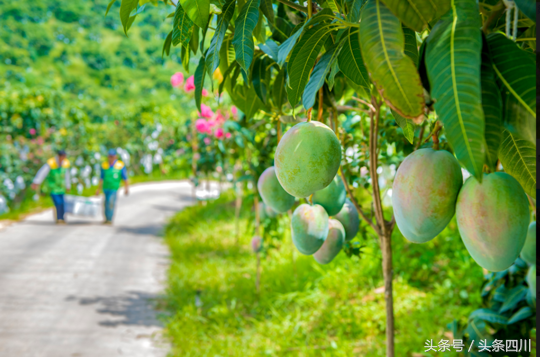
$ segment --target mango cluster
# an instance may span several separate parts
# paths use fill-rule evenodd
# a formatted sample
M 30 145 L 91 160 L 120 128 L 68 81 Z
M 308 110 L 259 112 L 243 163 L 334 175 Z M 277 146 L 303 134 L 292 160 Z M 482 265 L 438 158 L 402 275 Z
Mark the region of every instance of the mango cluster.
M 300 253 L 314 256 L 315 260 L 321 264 L 327 264 L 333 260 L 341 250 L 344 244 L 355 237 L 358 231 L 360 221 L 358 213 L 351 201 L 346 198 L 346 191 L 342 181 L 337 175 L 341 160 L 341 146 L 335 134 L 328 126 L 316 121 L 298 123 L 284 134 L 275 152 L 275 167 L 268 167 L 260 177 L 258 183 L 258 190 L 265 205 L 278 213 L 283 213 L 293 208 L 297 198 L 311 198 L 312 203 L 299 205 L 292 214 L 291 227 L 293 243 Z
M 456 213 L 458 227 L 462 240 L 473 259 L 486 270 L 497 272 L 509 268 L 519 255 L 530 264 L 536 264 L 536 223 L 533 229 L 529 228 L 529 213 L 528 200 L 523 189 L 516 179 L 503 172 L 496 172 L 484 175 L 481 183 L 471 175 L 464 183 L 460 166 L 454 156 L 446 151 L 426 148 L 415 151 L 405 159 L 397 171 L 392 188 L 392 202 L 397 226 L 406 239 L 415 243 L 422 243 L 432 240 L 446 227 Z

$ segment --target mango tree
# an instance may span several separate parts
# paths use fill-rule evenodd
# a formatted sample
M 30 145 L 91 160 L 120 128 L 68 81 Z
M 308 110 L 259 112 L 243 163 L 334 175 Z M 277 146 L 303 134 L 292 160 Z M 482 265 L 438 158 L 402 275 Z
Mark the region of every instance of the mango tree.
M 223 77 L 218 86 L 219 93 L 225 91 L 251 124 L 261 121 L 274 124 L 280 139 L 274 156 L 277 181 L 290 196 L 307 199 L 309 203 L 298 207 L 292 218 L 293 241 L 303 254 L 315 254 L 326 241 L 344 241 L 345 225 L 333 222 L 323 206 L 313 202 L 315 193 L 328 187 L 339 172 L 350 201 L 363 221 L 377 234 L 382 252 L 386 314 L 387 356 L 394 356 L 394 320 L 392 286 L 392 233 L 396 224 L 407 239 L 419 243 L 432 239 L 446 226 L 456 210 L 461 235 L 473 258 L 486 269 L 504 270 L 517 258 L 524 244 L 528 223 L 528 203 L 536 199 L 535 130 L 535 5 L 528 0 L 516 1 L 513 16 L 503 1 L 445 0 L 426 1 L 370 0 L 312 0 L 302 3 L 285 0 L 163 0 L 169 8 L 172 28 L 162 47 L 165 55 L 177 46 L 185 71 L 194 71 L 195 103 L 200 111 L 204 81 L 219 69 Z M 127 32 L 148 1 L 122 0 L 119 9 L 123 30 Z M 398 152 L 409 155 L 397 172 L 392 191 L 381 175 L 387 167 L 400 165 Z M 372 196 L 371 208 L 362 207 L 356 197 L 367 192 Z M 382 208 L 384 195 L 392 195 L 394 214 Z M 493 189 L 503 201 L 487 198 Z M 462 168 L 471 176 L 463 186 Z M 515 210 L 519 213 L 511 219 L 503 213 Z M 282 127 L 294 125 L 281 138 Z M 350 215 L 350 208 L 343 202 L 344 215 Z M 326 246 L 324 250 L 332 254 L 336 246 Z

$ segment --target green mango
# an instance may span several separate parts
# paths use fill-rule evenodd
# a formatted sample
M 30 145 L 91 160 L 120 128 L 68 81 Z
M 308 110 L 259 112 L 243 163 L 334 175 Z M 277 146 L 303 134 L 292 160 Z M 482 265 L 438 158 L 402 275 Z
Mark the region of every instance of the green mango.
M 265 204 L 278 213 L 282 213 L 291 209 L 295 202 L 295 198 L 284 190 L 277 178 L 276 174 L 276 170 L 273 166 L 266 169 L 259 178 L 257 185 L 259 193 Z
M 277 147 L 274 158 L 277 176 L 283 188 L 290 194 L 296 197 L 304 198 L 328 186 L 335 177 L 341 162 L 341 145 L 335 134 L 328 126 L 316 121 L 298 123 L 286 132 L 281 139 Z
M 315 260 L 319 263 L 324 265 L 329 263 L 338 255 L 342 248 L 345 240 L 345 231 L 343 226 L 338 220 L 334 219 L 329 219 L 329 228 L 327 237 L 323 244 L 319 250 L 313 254 Z
M 318 205 L 314 205 L 302 204 L 296 208 L 292 216 L 291 222 L 292 238 L 294 244 L 301 254 L 311 255 L 318 251 L 323 244 L 328 234 L 329 226 L 329 219 L 328 215 L 322 206 Z
M 536 223 L 534 220 L 529 226 L 527 234 L 525 243 L 521 252 L 520 256 L 523 260 L 529 264 L 536 264 Z
M 312 199 L 313 203 L 323 206 L 327 212 L 329 216 L 333 216 L 339 213 L 343 206 L 345 202 L 346 196 L 346 190 L 344 185 L 340 177 L 336 175 L 330 184 L 325 188 L 314 193 Z
M 472 176 L 467 180 L 459 193 L 456 208 L 456 215 L 458 227 L 461 237 L 469 253 L 478 264 L 489 271 L 497 272 L 509 268 L 519 255 L 525 243 L 529 222 L 529 213 L 528 200 L 523 189 L 516 179 L 504 172 L 496 172 L 489 174 L 485 174 L 481 184 Z
M 276 217 L 279 213 L 275 211 L 268 206 L 263 203 L 265 202 L 259 202 L 259 211 L 260 219 L 261 221 L 267 218 L 272 218 Z
M 534 264 L 529 268 L 527 276 L 527 284 L 528 282 L 530 292 L 534 299 L 536 299 L 536 265 Z
M 397 226 L 405 238 L 414 243 L 424 243 L 436 237 L 449 223 L 455 212 L 455 206 L 459 191 L 463 183 L 463 178 L 460 166 L 454 156 L 445 150 L 434 150 L 430 148 L 416 150 L 403 161 L 396 173 L 392 189 L 392 203 Z
M 357 210 L 353 203 L 347 198 L 340 212 L 333 217 L 337 220 L 343 225 L 345 232 L 345 241 L 349 241 L 353 239 L 356 235 L 358 233 L 360 221 L 359 215 Z

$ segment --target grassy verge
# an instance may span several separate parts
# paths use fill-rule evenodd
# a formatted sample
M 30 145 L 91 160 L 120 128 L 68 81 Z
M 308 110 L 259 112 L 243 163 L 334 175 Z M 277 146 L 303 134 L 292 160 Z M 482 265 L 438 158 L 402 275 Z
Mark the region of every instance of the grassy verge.
M 312 257 L 302 256 L 292 247 L 286 215 L 274 229 L 283 232 L 282 238 L 264 242 L 268 248 L 262 255 L 261 293 L 257 294 L 255 289 L 256 259 L 250 248 L 252 232 L 252 214 L 246 207 L 242 212 L 239 245 L 234 234 L 234 204 L 230 195 L 207 205 L 188 208 L 176 215 L 167 227 L 165 237 L 173 256 L 168 276 L 167 304 L 170 314 L 166 319 L 167 332 L 173 343 L 172 356 L 254 356 L 269 355 L 292 356 L 384 356 L 385 316 L 380 252 L 375 237 L 366 229 L 355 238 L 364 246 L 362 256 L 349 258 L 343 252 L 327 266 L 318 265 Z M 394 295 L 396 319 L 396 356 L 423 356 L 425 341 L 431 339 L 436 343 L 442 339 L 452 340 L 445 326 L 454 319 L 466 319 L 469 313 L 480 305 L 481 268 L 474 263 L 460 240 L 454 220 L 442 234 L 431 242 L 420 245 L 407 243 L 397 229 L 393 236 L 394 268 Z M 456 355 L 445 351 L 444 356 Z

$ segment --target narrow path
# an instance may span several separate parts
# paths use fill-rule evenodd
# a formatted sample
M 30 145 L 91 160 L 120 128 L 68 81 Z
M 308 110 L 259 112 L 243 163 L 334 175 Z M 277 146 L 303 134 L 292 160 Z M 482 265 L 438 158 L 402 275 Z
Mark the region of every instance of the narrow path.
M 169 347 L 159 337 L 161 325 L 153 308 L 153 300 L 162 292 L 168 260 L 168 252 L 159 235 L 167 218 L 185 206 L 192 204 L 191 185 L 185 181 L 135 185 L 128 196 L 119 196 L 114 226 L 103 226 L 100 221 L 68 216 L 68 224 L 61 227 L 52 223 L 52 209 L 0 230 L 0 357 L 52 357 L 165 356 Z

